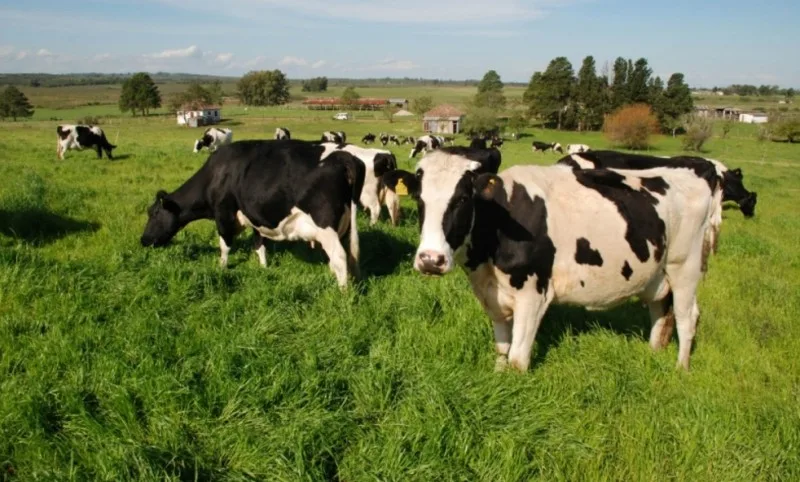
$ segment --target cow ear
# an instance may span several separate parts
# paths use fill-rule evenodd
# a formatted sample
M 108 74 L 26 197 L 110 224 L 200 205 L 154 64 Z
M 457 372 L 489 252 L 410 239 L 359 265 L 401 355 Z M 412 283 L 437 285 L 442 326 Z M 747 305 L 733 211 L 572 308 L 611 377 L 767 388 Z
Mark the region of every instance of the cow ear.
M 744 177 L 740 168 L 736 168 L 731 171 L 737 178 L 741 179 Z
M 412 173 L 402 170 L 393 170 L 388 172 L 381 177 L 382 183 L 397 194 L 400 195 L 410 195 L 415 198 L 419 198 L 420 183 L 419 179 Z
M 489 201 L 495 199 L 497 195 L 503 192 L 503 188 L 504 184 L 502 178 L 490 173 L 485 173 L 477 176 L 474 182 L 475 194 L 477 198 Z
M 157 193 L 157 200 L 160 201 L 161 206 L 168 211 L 175 214 L 180 214 L 180 207 L 166 192 L 162 190 Z
M 159 201 L 168 196 L 167 192 L 163 190 L 159 190 L 156 194 L 156 198 L 155 196 L 156 201 Z

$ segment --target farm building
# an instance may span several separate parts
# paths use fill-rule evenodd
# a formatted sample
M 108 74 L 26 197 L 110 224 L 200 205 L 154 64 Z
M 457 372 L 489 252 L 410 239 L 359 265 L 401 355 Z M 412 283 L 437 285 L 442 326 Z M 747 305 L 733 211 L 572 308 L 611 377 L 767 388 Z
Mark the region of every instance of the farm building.
M 357 110 L 380 110 L 390 103 L 386 99 L 370 98 L 361 98 L 349 102 L 345 102 L 340 98 L 313 98 L 303 101 L 303 105 L 307 106 L 309 110 L 344 110 L 348 109 Z
M 401 109 L 394 114 L 395 117 L 405 117 L 412 116 L 415 115 L 411 112 L 405 109 Z
M 388 98 L 388 103 L 394 106 L 398 107 L 402 109 L 408 109 L 409 105 L 408 99 L 404 98 L 390 98 L 389 100 Z
M 700 117 L 704 117 L 718 119 L 727 119 L 734 120 L 738 119 L 741 113 L 741 110 L 733 107 L 719 107 L 699 106 L 695 106 L 695 113 Z
M 768 122 L 768 118 L 767 114 L 763 113 L 741 113 L 738 118 L 739 122 L 745 123 L 756 124 L 762 124 Z
M 442 104 L 425 113 L 423 117 L 423 131 L 438 134 L 455 134 L 461 132 L 461 127 L 465 114 L 453 106 L 446 104 Z
M 188 125 L 192 127 L 215 124 L 221 121 L 221 108 L 218 106 L 206 106 L 186 105 L 176 112 L 178 125 Z

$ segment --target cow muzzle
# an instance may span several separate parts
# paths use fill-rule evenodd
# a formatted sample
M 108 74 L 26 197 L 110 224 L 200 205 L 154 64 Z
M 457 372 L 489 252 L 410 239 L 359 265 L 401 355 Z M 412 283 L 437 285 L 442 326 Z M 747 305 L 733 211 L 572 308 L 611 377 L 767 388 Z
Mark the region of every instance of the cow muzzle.
M 441 275 L 449 271 L 446 255 L 432 250 L 426 250 L 418 253 L 415 264 L 415 269 L 423 274 L 430 275 Z
M 744 216 L 749 218 L 754 216 L 755 208 L 757 200 L 757 193 L 751 192 L 740 204 L 740 209 Z

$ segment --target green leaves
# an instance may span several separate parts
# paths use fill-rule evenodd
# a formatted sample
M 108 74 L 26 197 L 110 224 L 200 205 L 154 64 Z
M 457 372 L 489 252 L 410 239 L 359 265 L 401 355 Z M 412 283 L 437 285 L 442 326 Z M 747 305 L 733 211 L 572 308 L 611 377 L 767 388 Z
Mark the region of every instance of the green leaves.
M 239 81 L 237 85 L 238 95 L 243 104 L 250 105 L 262 106 L 279 105 L 288 102 L 290 94 L 288 81 L 284 73 L 277 69 L 270 71 L 251 71 L 244 75 Z
M 135 74 L 123 83 L 119 103 L 120 111 L 125 112 L 131 111 L 135 115 L 138 110 L 143 116 L 148 114 L 149 110 L 161 107 L 162 100 L 159 90 L 152 78 L 146 72 L 140 72 Z
M 27 98 L 18 88 L 12 85 L 7 87 L 0 97 L 0 117 L 5 118 L 11 117 L 15 122 L 18 117 L 28 118 L 33 115 L 34 110 Z

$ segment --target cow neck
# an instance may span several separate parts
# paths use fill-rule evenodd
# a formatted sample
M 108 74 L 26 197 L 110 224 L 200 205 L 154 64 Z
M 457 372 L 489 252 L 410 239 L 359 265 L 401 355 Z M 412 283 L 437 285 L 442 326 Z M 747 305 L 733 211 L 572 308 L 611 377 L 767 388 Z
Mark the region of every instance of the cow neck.
M 472 270 L 476 269 L 482 264 L 494 259 L 498 248 L 498 231 L 501 226 L 500 220 L 509 216 L 506 199 L 492 200 L 476 199 L 473 220 L 473 226 L 468 241 L 466 267 Z
M 174 192 L 170 194 L 170 198 L 180 207 L 179 222 L 182 227 L 193 221 L 200 219 L 213 219 L 213 211 L 211 206 L 207 199 L 203 188 L 200 184 L 199 180 L 195 181 L 195 177 L 193 177 Z

